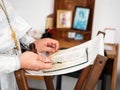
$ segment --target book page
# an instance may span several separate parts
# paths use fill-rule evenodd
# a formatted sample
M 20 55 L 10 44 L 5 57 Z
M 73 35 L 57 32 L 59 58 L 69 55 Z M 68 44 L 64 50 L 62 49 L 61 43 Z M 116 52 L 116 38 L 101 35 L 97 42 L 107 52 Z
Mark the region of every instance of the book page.
M 88 48 L 86 47 L 82 48 L 81 47 L 81 50 L 78 49 L 77 51 L 75 48 L 74 53 L 72 51 L 74 50 L 70 50 L 68 49 L 59 51 L 51 56 L 52 64 L 53 62 L 52 68 L 44 70 L 43 71 L 44 73 L 49 72 L 57 71 L 60 70 L 73 67 L 84 63 L 88 62 L 88 55 L 87 57 L 88 51 L 87 52 Z
M 95 38 L 84 43 L 70 48 L 69 49 L 61 50 L 51 55 L 52 63 L 53 63 L 52 68 L 38 71 L 33 71 L 27 70 L 27 73 L 26 74 L 36 75 L 43 76 L 57 75 L 69 73 L 77 71 L 82 69 L 92 64 L 93 64 L 95 59 L 98 54 L 103 55 L 104 55 L 104 47 L 103 34 L 99 34 L 99 35 L 95 37 Z

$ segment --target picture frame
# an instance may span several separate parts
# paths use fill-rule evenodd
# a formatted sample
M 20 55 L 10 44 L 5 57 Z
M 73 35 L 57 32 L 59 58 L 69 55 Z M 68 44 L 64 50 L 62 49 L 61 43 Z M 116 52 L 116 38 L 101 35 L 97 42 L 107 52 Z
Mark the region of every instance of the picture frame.
M 72 24 L 72 11 L 70 10 L 57 10 L 57 25 L 56 23 L 57 28 L 71 28 Z
M 74 29 L 86 31 L 87 29 L 88 22 L 89 18 L 90 10 L 91 9 L 77 6 L 76 8 L 75 6 L 75 10 L 73 19 L 72 28 Z
M 75 38 L 73 39 L 78 40 L 83 40 L 84 38 L 84 36 L 82 34 L 76 33 Z

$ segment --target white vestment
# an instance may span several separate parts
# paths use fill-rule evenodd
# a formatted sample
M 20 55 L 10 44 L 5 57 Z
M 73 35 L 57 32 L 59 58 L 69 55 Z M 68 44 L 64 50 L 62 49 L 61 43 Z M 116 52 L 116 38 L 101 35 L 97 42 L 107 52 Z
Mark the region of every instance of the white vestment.
M 17 88 L 16 81 L 14 75 L 14 71 L 20 69 L 20 66 L 19 55 L 17 55 L 15 54 L 13 49 L 15 46 L 14 42 L 11 37 L 11 33 L 8 22 L 6 18 L 5 14 L 1 7 L 0 8 L 0 90 L 18 90 Z M 27 36 L 27 32 L 31 29 L 31 25 L 30 27 L 21 17 L 16 14 L 8 1 L 10 0 L 3 0 L 9 17 L 10 21 L 11 24 L 15 32 L 16 32 L 17 38 L 20 42 L 24 44 L 29 45 L 29 43 L 33 42 L 34 40 L 33 38 L 28 35 Z M 3 5 L 1 0 L 0 1 L 0 3 Z

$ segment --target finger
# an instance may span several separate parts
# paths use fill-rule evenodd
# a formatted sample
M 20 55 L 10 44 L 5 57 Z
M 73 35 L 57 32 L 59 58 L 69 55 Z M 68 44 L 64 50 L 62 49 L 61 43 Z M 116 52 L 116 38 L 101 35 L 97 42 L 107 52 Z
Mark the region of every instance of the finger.
M 46 63 L 51 61 L 50 60 L 50 59 L 46 57 L 46 56 L 39 52 L 38 53 L 39 56 L 37 57 L 41 59 L 39 60 Z
M 39 54 L 37 60 L 41 60 L 39 61 L 44 62 L 46 59 L 46 57 L 41 54 Z
M 59 47 L 59 43 L 56 41 L 52 42 L 48 47 L 50 47 L 54 49 L 56 51 L 57 51 Z
M 52 67 L 52 63 L 45 63 L 44 65 L 44 69 L 48 69 Z
M 51 63 L 50 59 L 46 57 L 45 61 L 43 62 L 46 63 Z
M 59 42 L 56 40 L 54 40 L 53 45 L 55 45 L 56 50 L 60 49 L 59 48 Z
M 39 67 L 41 69 L 47 69 L 51 68 L 52 64 L 53 63 L 46 63 L 38 61 L 40 62 Z
M 44 47 L 44 51 L 49 52 L 55 52 L 55 49 L 51 47 Z

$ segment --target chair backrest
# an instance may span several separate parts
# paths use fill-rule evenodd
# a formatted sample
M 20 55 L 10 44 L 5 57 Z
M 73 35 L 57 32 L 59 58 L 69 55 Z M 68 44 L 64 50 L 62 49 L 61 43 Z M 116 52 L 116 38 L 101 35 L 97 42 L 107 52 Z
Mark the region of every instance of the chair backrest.
M 19 70 L 14 72 L 15 74 L 16 81 L 18 86 L 19 90 L 29 90 L 27 80 L 25 76 L 25 71 L 22 69 Z
M 23 69 L 19 69 L 21 70 L 18 70 L 14 72 L 15 74 L 16 81 L 18 86 L 19 90 L 29 90 L 28 84 L 27 81 L 27 75 L 25 75 L 25 70 Z M 53 78 L 53 76 L 36 76 L 40 78 L 38 79 L 44 80 L 47 88 L 47 90 L 54 90 L 53 80 L 52 82 Z M 32 42 L 29 46 L 29 50 L 35 53 L 37 52 L 36 49 L 34 42 L 33 44 Z M 36 77 L 31 75 L 31 76 L 29 74 L 29 77 L 33 77 L 32 78 L 36 79 Z M 25 49 L 24 51 L 26 51 Z
M 96 86 L 97 82 L 98 81 L 101 74 L 106 63 L 107 59 L 106 57 L 101 55 L 97 55 L 97 56 L 93 65 L 91 65 L 82 70 L 82 71 L 78 79 L 77 83 L 75 87 L 75 90 L 94 90 L 95 86 Z M 19 69 L 21 70 L 15 71 L 15 75 L 17 82 L 19 90 L 29 90 L 27 80 L 25 75 L 25 71 L 23 69 Z M 54 90 L 54 86 L 53 84 L 52 77 L 50 76 L 45 76 L 44 79 L 46 84 L 47 90 Z
M 97 82 L 98 81 L 101 74 L 106 63 L 107 59 L 106 57 L 101 55 L 97 55 L 97 56 L 93 65 L 91 65 L 82 70 L 82 71 L 79 77 L 76 85 L 74 90 L 94 90 L 95 86 L 96 86 Z
M 97 56 L 93 65 L 91 65 L 82 70 L 82 71 L 78 79 L 77 83 L 75 87 L 75 90 L 94 90 L 95 86 L 96 86 L 97 82 L 98 81 L 101 74 L 106 63 L 107 59 L 105 56 L 97 55 Z M 28 85 L 26 78 L 25 73 L 23 69 L 20 70 L 16 71 L 15 70 L 15 74 L 17 82 L 19 89 L 20 90 L 29 90 Z M 53 81 L 52 83 L 52 78 L 50 77 L 44 77 L 47 88 L 47 90 L 54 90 Z
M 29 90 L 27 79 L 27 75 L 26 77 L 25 72 L 23 69 L 19 69 L 21 70 L 15 71 L 15 75 L 17 83 L 19 90 Z M 47 90 L 54 90 L 53 80 L 52 82 L 53 78 L 53 76 L 37 76 L 39 77 L 43 77 L 41 80 L 44 80 L 46 85 Z M 32 78 L 32 75 L 31 76 Z M 33 78 L 34 78 L 34 77 L 33 76 Z M 35 79 L 36 79 L 36 78 L 35 77 Z M 43 78 L 44 78 L 45 79 L 43 79 Z

